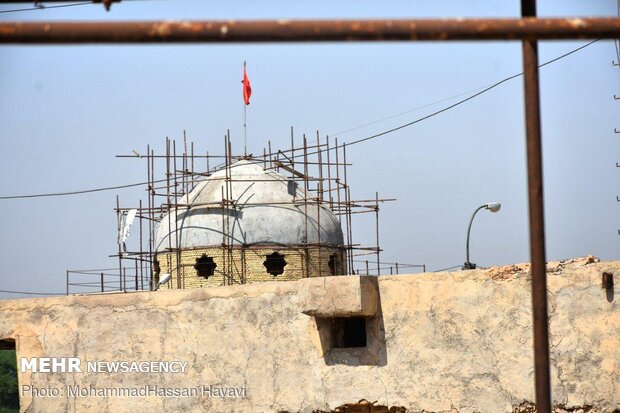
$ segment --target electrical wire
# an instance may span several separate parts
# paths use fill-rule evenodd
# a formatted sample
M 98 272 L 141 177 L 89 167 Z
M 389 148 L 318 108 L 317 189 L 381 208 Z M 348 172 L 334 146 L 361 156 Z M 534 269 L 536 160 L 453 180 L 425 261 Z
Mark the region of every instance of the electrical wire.
M 491 85 L 484 88 L 478 92 L 432 113 L 404 124 L 370 136 L 358 139 L 346 144 L 348 146 L 360 143 L 378 138 L 408 127 L 438 115 L 463 104 L 507 82 L 523 75 L 522 72 L 503 79 Z M 20 199 L 61 196 L 75 195 L 134 187 L 148 184 L 148 182 L 137 183 L 84 190 L 39 194 L 20 195 L 0 196 L 0 200 Z M 550 60 L 538 66 L 540 68 L 546 66 L 571 55 L 587 47 L 601 39 L 596 39 L 579 47 Z M 327 151 L 327 149 L 321 149 L 307 154 L 310 155 Z M 151 182 L 156 183 L 166 182 L 166 179 L 162 179 Z M 302 154 L 289 157 L 292 159 L 305 156 Z M 364 127 L 364 125 L 350 129 L 355 130 Z M 428 106 L 438 103 L 437 102 L 427 105 Z M 450 100 L 450 97 L 443 100 Z M 372 124 L 382 120 L 378 120 Z M 399 115 L 393 115 L 392 117 Z
M 37 295 L 52 296 L 67 295 L 64 293 L 46 293 L 38 292 L 20 291 L 4 290 L 0 290 L 0 293 L 18 294 L 31 295 Z
M 410 122 L 370 136 L 355 140 L 346 145 L 349 146 L 371 140 L 394 132 L 408 127 L 438 115 L 463 104 L 507 82 L 523 75 L 523 72 L 522 72 L 503 79 L 493 84 L 470 96 L 455 103 L 445 107 L 430 114 L 422 117 Z M 537 67 L 541 68 L 573 54 L 583 49 L 600 40 L 601 39 L 596 39 L 564 54 L 548 61 Z
M 149 182 L 140 182 L 137 183 L 122 185 L 91 189 L 63 192 L 35 194 L 22 195 L 2 196 L 1 195 L 0 200 L 34 198 L 63 196 L 83 194 L 97 192 L 134 187 L 138 186 L 147 185 Z M 167 179 L 162 179 L 160 180 L 154 181 L 151 183 L 158 183 L 165 182 Z
M 451 100 L 457 97 L 479 90 L 479 92 L 457 102 L 432 113 L 405 124 L 396 127 L 367 137 L 355 140 L 345 144 L 348 146 L 360 143 L 386 135 L 421 122 L 447 111 L 471 100 L 497 87 L 504 83 L 524 75 L 521 71 L 520 73 L 510 76 L 488 86 L 475 89 L 469 92 L 465 92 L 455 96 L 431 103 L 426 105 L 393 115 L 334 134 L 329 134 L 329 136 L 336 137 L 341 134 L 351 131 L 357 130 L 367 126 L 381 122 L 419 109 L 437 104 L 447 100 Z M 541 68 L 569 56 L 587 47 L 601 39 L 596 39 L 579 47 L 539 65 L 538 68 Z M 328 151 L 328 149 L 321 149 L 305 154 L 290 156 L 289 159 L 295 159 Z
M 460 268 L 461 268 L 461 265 L 457 265 L 455 266 L 454 266 L 437 270 L 433 271 L 434 273 L 439 272 L 441 272 L 453 269 Z
M 86 2 L 67 4 L 60 5 L 46 6 L 41 5 L 37 7 L 28 8 L 20 9 L 4 10 L 0 10 L 0 13 L 6 13 L 21 12 L 28 11 L 41 10 L 57 8 L 63 8 L 67 7 L 80 6 L 90 4 L 96 4 L 92 1 L 86 1 Z
M 410 109 L 396 114 L 390 115 L 380 119 L 363 124 L 359 126 L 348 129 L 331 134 L 329 135 L 335 136 L 339 136 L 343 134 L 357 130 L 394 118 L 416 111 L 430 107 L 444 102 L 449 101 L 462 96 L 468 95 L 488 87 L 488 86 L 481 87 L 446 98 L 427 104 Z
M 44 10 L 58 8 L 64 8 L 68 7 L 88 5 L 95 4 L 101 4 L 101 2 L 97 2 L 90 0 L 92 1 L 86 1 L 78 3 L 74 3 L 58 5 L 46 6 L 39 3 L 38 1 L 39 5 L 31 8 L 15 9 L 7 10 L 0 10 L 0 14 L 5 13 L 23 12 L 27 11 Z M 155 1 L 153 0 L 123 0 L 127 2 L 142 1 Z

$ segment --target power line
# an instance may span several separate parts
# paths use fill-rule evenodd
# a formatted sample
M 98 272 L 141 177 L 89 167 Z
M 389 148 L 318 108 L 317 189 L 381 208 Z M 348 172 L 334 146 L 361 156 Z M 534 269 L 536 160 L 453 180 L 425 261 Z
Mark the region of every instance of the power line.
M 446 98 L 427 104 L 410 109 L 399 113 L 387 116 L 383 118 L 372 121 L 358 126 L 331 134 L 329 135 L 335 136 L 339 136 L 345 133 L 351 132 L 357 130 L 394 118 L 422 109 L 433 106 L 437 104 L 452 100 L 459 97 L 467 95 L 478 91 L 489 86 L 484 86 L 474 89 Z
M 62 192 L 49 193 L 35 194 L 21 195 L 3 196 L 0 197 L 0 200 L 17 199 L 33 198 L 48 197 L 63 196 L 83 194 L 97 192 L 134 187 L 148 184 L 148 182 L 141 182 L 137 183 L 122 185 L 91 189 L 74 191 Z M 153 183 L 158 183 L 165 182 L 166 178 L 161 180 L 153 181 Z
M 463 265 L 457 265 L 455 266 L 450 267 L 446 268 L 443 268 L 438 270 L 432 271 L 436 273 L 437 272 L 441 272 L 453 269 L 459 268 Z
M 471 100 L 497 87 L 504 83 L 523 75 L 523 72 L 522 72 L 503 79 L 466 98 L 432 113 L 407 123 L 379 133 L 347 143 L 348 146 L 360 143 L 386 135 L 413 125 L 433 117 L 447 111 Z M 555 62 L 581 50 L 600 40 L 599 38 L 592 41 L 562 55 L 548 61 L 538 66 L 540 68 Z
M 18 294 L 31 295 L 41 295 L 48 296 L 63 295 L 67 295 L 64 293 L 50 293 L 22 291 L 1 290 L 0 289 L 0 293 Z
M 10 13 L 30 11 L 43 10 L 58 8 L 64 8 L 68 7 L 88 5 L 95 4 L 101 4 L 101 1 L 97 1 L 91 0 L 92 1 L 87 1 L 76 3 L 65 4 L 48 6 L 41 4 L 42 1 L 35 1 L 35 7 L 18 9 L 4 10 L 0 10 L 0 14 L 5 13 Z M 153 0 L 123 0 L 127 2 L 132 1 L 155 1 Z
M 29 8 L 18 9 L 6 10 L 1 10 L 0 13 L 8 13 L 28 11 L 41 10 L 57 8 L 63 8 L 67 7 L 80 6 L 90 4 L 94 4 L 94 2 L 92 1 L 87 1 L 85 2 L 68 4 L 49 6 L 40 5 L 35 7 Z
M 356 140 L 347 144 L 348 146 L 360 143 L 381 137 L 421 122 L 461 105 L 497 87 L 504 83 L 523 75 L 522 72 L 503 79 L 491 85 L 468 97 L 427 115 L 410 122 L 404 124 L 376 134 Z M 130 184 L 75 191 L 22 195 L 0 196 L 0 200 L 19 199 L 62 196 L 75 195 L 134 187 L 148 184 L 148 182 L 139 182 Z M 566 53 L 539 65 L 539 68 L 543 67 L 569 56 L 587 47 L 600 40 L 596 39 Z M 309 153 L 308 155 L 327 151 L 327 149 L 320 149 L 315 152 Z M 289 157 L 292 159 L 297 158 L 305 155 L 297 155 Z M 166 182 L 166 179 L 151 182 L 156 183 Z M 349 130 L 355 130 L 365 126 L 363 125 Z M 371 123 L 371 124 L 379 122 L 382 120 L 379 120 Z M 427 105 L 428 106 L 438 103 L 437 102 Z M 450 100 L 450 97 L 443 100 Z M 410 111 L 417 110 L 412 108 Z M 389 118 L 399 115 L 394 115 Z

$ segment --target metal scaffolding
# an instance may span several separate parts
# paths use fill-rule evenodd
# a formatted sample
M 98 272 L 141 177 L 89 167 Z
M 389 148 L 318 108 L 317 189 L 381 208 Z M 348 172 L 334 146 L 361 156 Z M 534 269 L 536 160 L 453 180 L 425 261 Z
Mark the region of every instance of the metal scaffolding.
M 343 274 L 362 274 L 366 275 L 399 274 L 405 267 L 409 272 L 425 270 L 425 265 L 380 261 L 379 219 L 380 204 L 396 200 L 392 198 L 380 198 L 378 192 L 370 199 L 352 199 L 348 175 L 352 164 L 347 161 L 347 146 L 317 133 L 313 144 L 306 135 L 301 136 L 301 143 L 297 144 L 293 127 L 290 131 L 291 148 L 280 150 L 272 149 L 270 140 L 261 155 L 233 155 L 230 133 L 225 134 L 223 155 L 214 155 L 210 152 L 196 153 L 194 143 L 189 141 L 184 131 L 182 141 L 166 138 L 164 154 L 159 154 L 148 144 L 145 155 L 136 153 L 116 156 L 122 158 L 146 160 L 146 202 L 140 200 L 138 205 L 124 206 L 116 196 L 117 231 L 119 235 L 118 250 L 112 257 L 118 258 L 118 267 L 115 272 L 95 270 L 67 270 L 67 295 L 74 290 L 96 292 L 154 289 L 154 274 L 158 270 L 157 255 L 162 253 L 155 244 L 157 226 L 163 225 L 169 235 L 165 252 L 175 255 L 176 274 L 182 274 L 178 220 L 170 218 L 178 212 L 195 208 L 211 209 L 221 214 L 222 234 L 221 248 L 224 263 L 222 285 L 245 283 L 246 271 L 244 259 L 235 258 L 234 251 L 239 245 L 233 245 L 231 215 L 241 207 L 260 206 L 295 205 L 304 213 L 306 235 L 310 231 L 309 216 L 313 208 L 317 210 L 317 241 L 287 246 L 278 245 L 278 249 L 304 250 L 306 263 L 302 277 L 309 277 L 309 249 L 319 252 L 319 275 L 333 275 L 320 273 L 323 249 L 336 247 L 342 254 Z M 303 197 L 294 197 L 292 202 L 245 202 L 240 206 L 233 191 L 233 183 L 246 181 L 232 175 L 238 160 L 248 160 L 261 165 L 265 171 L 276 171 L 302 190 Z M 211 176 L 218 171 L 224 171 L 221 198 L 208 203 L 189 202 L 186 196 L 202 181 L 215 179 Z M 336 216 L 343 231 L 343 244 L 335 246 L 326 244 L 321 238 L 320 208 L 328 208 Z M 361 214 L 375 221 L 374 245 L 362 245 L 353 238 L 353 217 Z M 127 249 L 123 235 L 127 218 L 133 212 L 138 224 L 138 240 L 134 249 Z M 182 277 L 177 277 L 175 288 L 186 288 Z M 164 171 L 164 178 L 156 180 L 156 171 Z

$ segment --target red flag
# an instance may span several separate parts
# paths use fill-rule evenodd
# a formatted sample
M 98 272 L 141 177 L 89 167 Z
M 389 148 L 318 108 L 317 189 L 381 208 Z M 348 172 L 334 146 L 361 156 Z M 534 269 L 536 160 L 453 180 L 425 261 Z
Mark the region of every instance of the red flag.
M 247 75 L 245 65 L 244 66 L 244 71 L 242 83 L 243 83 L 243 98 L 246 106 L 250 104 L 250 98 L 252 91 L 249 79 Z

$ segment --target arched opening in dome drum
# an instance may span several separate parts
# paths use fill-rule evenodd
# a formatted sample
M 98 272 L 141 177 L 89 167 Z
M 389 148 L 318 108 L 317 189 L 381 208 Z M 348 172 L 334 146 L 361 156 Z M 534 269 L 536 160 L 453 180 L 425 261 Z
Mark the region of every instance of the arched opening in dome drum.
M 266 256 L 266 259 L 263 264 L 270 275 L 277 276 L 283 274 L 284 268 L 287 264 L 284 258 L 284 255 L 277 253 L 279 252 L 275 252 Z
M 217 265 L 214 261 L 212 257 L 210 257 L 205 254 L 204 253 L 201 257 L 197 258 L 194 267 L 196 269 L 198 277 L 207 278 L 214 275 Z
M 330 275 L 335 275 L 339 273 L 340 271 L 340 264 L 337 260 L 337 255 L 332 253 L 329 257 L 328 266 L 330 271 Z

